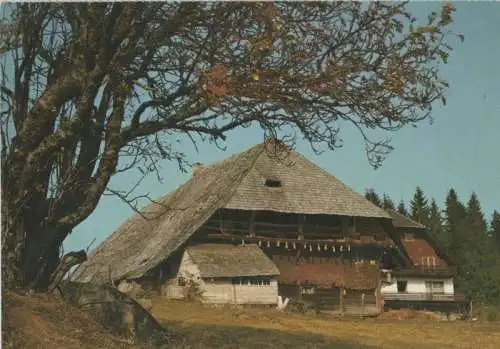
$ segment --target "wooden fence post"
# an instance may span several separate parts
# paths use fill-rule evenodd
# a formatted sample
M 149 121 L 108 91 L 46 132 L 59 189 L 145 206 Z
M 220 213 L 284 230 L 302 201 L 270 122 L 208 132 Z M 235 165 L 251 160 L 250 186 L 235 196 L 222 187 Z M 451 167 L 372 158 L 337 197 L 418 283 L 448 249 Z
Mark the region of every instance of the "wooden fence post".
M 469 315 L 469 319 L 473 320 L 472 319 L 473 315 L 472 313 L 473 309 L 472 299 L 470 299 L 470 306 Z
M 365 293 L 363 292 L 361 296 L 361 313 L 363 317 L 365 313 Z
M 340 287 L 340 314 L 343 315 L 344 311 L 344 287 L 342 287 L 344 286 Z

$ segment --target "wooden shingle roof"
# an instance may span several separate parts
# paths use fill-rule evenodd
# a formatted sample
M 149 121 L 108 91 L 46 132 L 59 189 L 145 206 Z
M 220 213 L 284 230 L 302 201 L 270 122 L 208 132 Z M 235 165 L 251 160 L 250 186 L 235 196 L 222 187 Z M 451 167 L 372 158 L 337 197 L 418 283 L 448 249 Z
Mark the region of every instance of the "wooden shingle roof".
M 391 216 L 348 187 L 336 178 L 301 155 L 276 142 L 264 142 L 253 147 L 244 152 L 233 155 L 217 163 L 205 167 L 180 187 L 145 207 L 141 214 L 136 214 L 130 218 L 89 254 L 88 259 L 77 271 L 73 278 L 78 281 L 100 283 L 108 282 L 110 277 L 114 280 L 139 278 L 149 270 L 161 263 L 188 240 L 192 234 L 220 208 L 227 208 L 245 210 L 266 210 L 280 212 L 303 214 L 321 214 L 384 218 L 389 220 Z M 278 187 L 266 187 L 266 180 L 272 180 L 282 185 Z
M 202 277 L 210 278 L 211 277 L 234 277 L 257 276 L 274 276 L 279 274 L 279 270 L 275 265 L 256 244 L 246 244 L 246 246 L 225 244 L 202 244 L 188 247 L 186 251 L 199 269 Z
M 397 228 L 408 228 L 423 229 L 427 228 L 425 226 L 398 212 L 392 210 L 388 210 L 388 211 L 392 218 L 393 226 Z
M 285 150 L 277 156 L 273 150 L 260 152 L 252 168 L 237 187 L 235 192 L 224 207 L 229 209 L 271 211 L 293 213 L 339 215 L 362 217 L 372 217 L 391 218 L 387 213 L 344 184 L 334 176 L 321 168 L 297 152 Z M 268 179 L 280 182 L 281 186 L 277 188 L 269 188 L 265 184 Z

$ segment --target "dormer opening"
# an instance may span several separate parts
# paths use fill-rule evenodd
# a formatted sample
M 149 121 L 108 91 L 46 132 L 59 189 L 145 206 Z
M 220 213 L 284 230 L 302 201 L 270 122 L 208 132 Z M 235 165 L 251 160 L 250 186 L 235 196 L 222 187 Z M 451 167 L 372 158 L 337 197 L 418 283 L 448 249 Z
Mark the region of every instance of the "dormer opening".
M 282 186 L 282 184 L 280 180 L 274 179 L 266 179 L 265 184 L 267 187 L 274 188 L 278 188 Z

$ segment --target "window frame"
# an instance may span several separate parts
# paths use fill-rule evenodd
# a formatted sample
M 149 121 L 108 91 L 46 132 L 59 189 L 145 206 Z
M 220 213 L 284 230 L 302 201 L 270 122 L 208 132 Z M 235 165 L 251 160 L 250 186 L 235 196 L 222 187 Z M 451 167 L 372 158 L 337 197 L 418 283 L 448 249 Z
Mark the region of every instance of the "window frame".
M 425 283 L 426 293 L 435 294 L 444 294 L 445 289 L 444 284 L 445 284 L 443 280 L 426 280 Z M 439 285 L 441 285 L 439 287 L 435 287 L 437 283 Z M 430 287 L 427 286 L 430 285 Z
M 301 295 L 314 295 L 316 291 L 316 287 L 312 285 L 302 285 L 300 291 Z
M 233 277 L 235 278 L 231 278 L 231 281 L 232 285 L 241 286 L 258 286 L 256 287 L 270 286 L 271 284 L 271 278 L 267 277 Z
M 397 293 L 407 293 L 408 291 L 408 280 L 396 280 L 396 283 Z M 404 290 L 400 290 L 400 285 L 404 285 Z

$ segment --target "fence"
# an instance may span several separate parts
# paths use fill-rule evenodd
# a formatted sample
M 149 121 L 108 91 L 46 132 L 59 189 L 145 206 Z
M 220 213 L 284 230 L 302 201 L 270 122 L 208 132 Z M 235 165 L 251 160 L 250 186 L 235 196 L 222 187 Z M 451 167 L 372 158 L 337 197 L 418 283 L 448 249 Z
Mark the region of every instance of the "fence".
M 338 287 L 328 288 L 319 288 L 308 286 L 300 286 L 300 293 L 298 285 L 287 285 L 279 284 L 279 294 L 292 299 L 292 303 L 295 302 L 303 303 L 314 309 L 333 314 L 357 315 L 366 316 L 379 314 L 380 310 L 373 290 L 351 290 L 349 289 L 344 292 Z
M 462 301 L 467 301 L 467 299 L 464 295 L 460 294 L 444 294 L 422 293 L 383 293 L 384 300 L 390 300 L 413 301 L 447 301 L 451 302 Z

